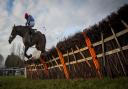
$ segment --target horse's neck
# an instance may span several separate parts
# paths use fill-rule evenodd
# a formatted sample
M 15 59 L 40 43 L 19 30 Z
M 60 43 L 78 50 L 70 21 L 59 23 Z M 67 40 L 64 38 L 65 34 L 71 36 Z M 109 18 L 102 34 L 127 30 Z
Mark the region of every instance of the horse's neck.
M 17 30 L 18 33 L 16 34 L 22 37 L 24 37 L 24 36 L 28 31 L 28 29 L 24 27 L 19 28 L 21 27 L 19 27 Z

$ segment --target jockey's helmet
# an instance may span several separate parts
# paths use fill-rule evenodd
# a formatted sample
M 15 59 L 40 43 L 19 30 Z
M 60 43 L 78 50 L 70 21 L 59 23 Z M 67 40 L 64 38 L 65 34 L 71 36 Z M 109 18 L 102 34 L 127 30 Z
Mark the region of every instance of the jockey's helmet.
M 29 13 L 25 13 L 25 19 L 27 19 L 29 15 L 27 14 Z

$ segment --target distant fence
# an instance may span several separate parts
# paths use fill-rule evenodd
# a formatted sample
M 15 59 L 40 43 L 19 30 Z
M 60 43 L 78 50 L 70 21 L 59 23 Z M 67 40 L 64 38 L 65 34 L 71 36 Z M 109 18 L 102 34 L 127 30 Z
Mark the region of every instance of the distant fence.
M 26 69 L 27 77 L 31 79 L 59 79 L 64 78 L 68 79 L 85 78 L 85 79 L 97 77 L 101 79 L 106 76 L 112 78 L 120 76 L 127 76 L 128 74 L 128 47 L 128 23 L 122 17 L 118 18 L 115 18 L 112 15 L 112 19 L 111 17 L 110 20 L 105 21 L 105 27 L 103 21 L 101 26 L 97 26 L 97 27 L 94 26 L 92 30 L 85 30 L 82 32 L 80 32 L 80 36 L 76 35 L 76 38 L 73 38 L 67 41 L 67 40 L 63 42 L 58 43 L 57 47 L 54 48 L 39 60 L 30 60 L 27 62 Z M 123 7 L 123 10 L 119 10 L 125 12 L 124 9 L 128 10 L 128 6 L 127 5 Z M 114 14 L 115 17 L 116 17 L 119 16 Z M 124 17 L 127 19 L 128 17 Z M 69 41 L 73 39 L 73 41 Z M 81 42 L 83 43 L 78 43 Z
M 13 76 L 24 75 L 24 77 L 26 73 L 25 68 L 1 68 L 0 71 L 0 76 Z

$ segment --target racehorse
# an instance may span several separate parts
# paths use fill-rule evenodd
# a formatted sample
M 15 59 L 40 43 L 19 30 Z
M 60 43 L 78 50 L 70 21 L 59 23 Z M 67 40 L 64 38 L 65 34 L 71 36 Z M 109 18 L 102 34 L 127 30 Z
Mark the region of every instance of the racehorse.
M 24 53 L 25 57 L 29 58 L 28 59 L 32 57 L 31 53 L 30 55 L 27 55 L 27 49 L 28 51 L 29 47 L 33 47 L 31 46 L 35 45 L 36 49 L 41 51 L 41 53 L 44 53 L 45 51 L 46 42 L 46 38 L 44 34 L 43 35 L 40 31 L 34 32 L 34 33 L 30 35 L 30 31 L 34 29 L 30 29 L 30 27 L 26 26 L 20 26 L 22 25 L 16 26 L 14 25 L 10 36 L 8 42 L 9 40 L 10 45 L 11 43 L 16 36 L 18 35 L 22 37 L 25 48 Z

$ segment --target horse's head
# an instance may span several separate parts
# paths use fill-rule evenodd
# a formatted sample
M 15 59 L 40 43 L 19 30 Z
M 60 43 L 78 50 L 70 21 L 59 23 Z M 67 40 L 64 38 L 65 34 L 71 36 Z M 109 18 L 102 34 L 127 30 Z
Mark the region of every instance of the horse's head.
M 10 36 L 8 42 L 9 40 L 10 45 L 11 43 L 16 36 L 17 34 L 16 30 L 16 26 L 14 25 Z

